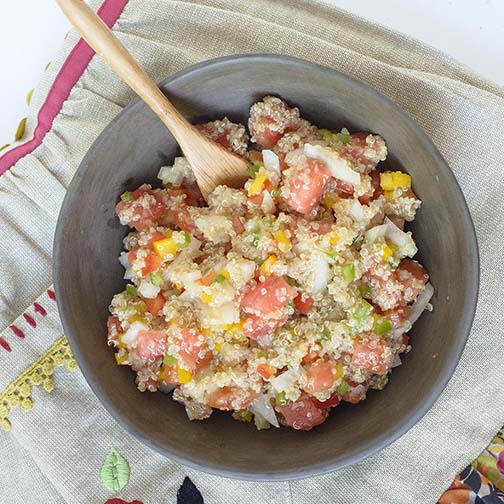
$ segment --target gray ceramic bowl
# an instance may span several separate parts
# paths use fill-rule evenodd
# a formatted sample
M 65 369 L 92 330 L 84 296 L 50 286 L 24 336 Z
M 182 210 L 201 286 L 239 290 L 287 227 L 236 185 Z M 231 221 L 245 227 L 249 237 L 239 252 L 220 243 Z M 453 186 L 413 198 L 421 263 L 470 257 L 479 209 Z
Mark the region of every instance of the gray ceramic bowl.
M 106 345 L 107 308 L 114 293 L 123 290 L 122 269 L 117 259 L 126 230 L 114 216 L 114 207 L 120 194 L 146 181 L 156 184 L 158 168 L 172 161 L 177 152 L 177 144 L 152 112 L 139 100 L 129 106 L 104 130 L 81 164 L 66 195 L 57 226 L 54 255 L 54 279 L 62 323 L 80 367 L 89 384 L 113 417 L 141 441 L 168 457 L 202 470 L 230 477 L 264 480 L 281 480 L 305 477 L 335 470 L 361 460 L 396 440 L 416 423 L 434 403 L 453 373 L 468 337 L 476 305 L 479 274 L 477 245 L 473 226 L 464 198 L 450 169 L 423 130 L 395 104 L 370 87 L 333 70 L 288 57 L 269 55 L 251 55 L 226 58 L 203 63 L 181 72 L 160 86 L 189 120 L 195 122 L 228 116 L 232 120 L 245 122 L 250 105 L 268 93 L 278 95 L 300 108 L 303 116 L 321 127 L 342 128 L 380 133 L 387 141 L 390 154 L 386 165 L 411 172 L 415 191 L 424 203 L 412 227 L 420 250 L 418 258 L 427 268 L 436 291 L 433 312 L 424 314 L 411 332 L 413 350 L 393 373 L 385 391 L 369 393 L 368 400 L 356 406 L 345 404 L 335 409 L 323 425 L 307 433 L 283 428 L 257 432 L 252 425 L 233 421 L 229 414 L 217 413 L 205 422 L 189 422 L 183 407 L 164 394 L 138 393 L 130 368 L 115 366 L 113 352 Z

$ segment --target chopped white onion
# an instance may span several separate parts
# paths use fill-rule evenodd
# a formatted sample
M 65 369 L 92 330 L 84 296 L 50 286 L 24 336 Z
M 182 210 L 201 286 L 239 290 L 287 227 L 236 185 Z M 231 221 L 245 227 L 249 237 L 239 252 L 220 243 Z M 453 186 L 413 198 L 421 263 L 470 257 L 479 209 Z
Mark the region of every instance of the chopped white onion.
M 137 339 L 139 332 L 148 330 L 148 327 L 139 321 L 134 321 L 130 326 L 126 332 L 121 336 L 121 341 L 125 344 L 130 348 L 133 346 Z
M 351 184 L 355 187 L 357 187 L 361 184 L 360 174 L 353 170 L 348 162 L 339 155 L 338 153 L 320 145 L 306 144 L 304 146 L 304 152 L 306 156 L 316 159 L 326 164 L 333 177 Z
M 128 252 L 122 252 L 118 258 L 120 263 L 123 267 L 123 268 L 128 269 L 130 265 L 129 263 L 128 256 Z
M 218 306 L 211 306 L 206 304 L 202 306 L 202 313 L 206 322 L 211 325 L 226 325 L 238 323 L 240 320 L 240 314 L 238 306 L 232 301 L 221 304 Z
M 277 392 L 281 392 L 288 388 L 293 386 L 297 379 L 297 375 L 291 368 L 283 373 L 271 379 L 270 382 L 272 386 Z
M 150 281 L 142 280 L 137 290 L 140 295 L 145 298 L 151 298 L 149 299 L 155 298 L 160 291 L 160 287 L 154 286 Z
M 359 222 L 364 220 L 365 218 L 365 213 L 363 207 L 360 202 L 356 199 L 354 199 L 351 204 L 350 209 L 350 214 L 354 220 Z
M 129 280 L 133 278 L 133 272 L 131 267 L 128 267 L 125 271 L 123 277 L 125 280 Z
M 263 194 L 263 199 L 261 205 L 261 210 L 262 210 L 264 214 L 272 214 L 275 212 L 276 208 L 275 203 L 269 191 L 264 191 Z
M 406 256 L 413 257 L 417 252 L 417 248 L 412 236 L 411 232 L 404 232 L 398 227 L 386 216 L 384 222 L 387 227 L 386 234 L 386 238 L 388 239 L 399 248 L 399 252 L 403 257 Z
M 309 266 L 311 270 L 310 280 L 310 284 L 308 287 L 311 293 L 317 293 L 323 291 L 327 286 L 329 282 L 330 268 L 327 256 L 319 251 L 315 251 L 311 256 Z
M 381 238 L 384 238 L 386 234 L 387 230 L 387 226 L 386 224 L 382 224 L 371 228 L 365 233 L 365 241 L 368 243 L 372 243 Z
M 406 320 L 412 325 L 416 322 L 423 312 L 425 310 L 426 310 L 432 297 L 434 293 L 434 287 L 428 282 L 420 293 L 414 303 L 412 304 L 410 312 Z
M 265 394 L 261 394 L 247 407 L 254 415 L 259 416 L 268 422 L 272 425 L 278 428 L 279 426 L 278 420 L 275 412 L 269 401 L 269 397 Z
M 281 174 L 280 167 L 280 162 L 278 157 L 273 151 L 269 150 L 263 150 L 262 154 L 264 166 L 265 169 L 271 177 L 270 178 L 273 183 L 278 183 Z
M 391 368 L 394 368 L 400 366 L 402 363 L 401 359 L 399 355 L 400 354 L 394 354 L 394 356 L 391 364 Z
M 193 171 L 185 157 L 178 157 L 174 159 L 174 165 L 161 167 L 157 177 L 165 184 L 169 183 L 176 187 L 179 187 L 185 179 L 189 182 L 195 182 Z

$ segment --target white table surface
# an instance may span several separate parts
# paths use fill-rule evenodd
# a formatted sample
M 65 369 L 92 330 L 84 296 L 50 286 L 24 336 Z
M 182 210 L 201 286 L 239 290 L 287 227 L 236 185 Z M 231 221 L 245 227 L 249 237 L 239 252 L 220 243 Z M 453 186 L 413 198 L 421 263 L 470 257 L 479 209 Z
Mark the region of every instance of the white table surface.
M 504 86 L 504 0 L 365 0 L 333 0 L 334 4 L 361 16 L 421 40 L 447 53 L 471 67 L 483 76 Z M 69 24 L 59 11 L 54 0 L 26 0 L 14 2 L 3 0 L 0 21 L 0 145 L 11 142 L 20 119 L 26 115 L 27 107 L 25 99 L 27 91 L 37 85 L 45 66 L 57 53 L 69 28 Z

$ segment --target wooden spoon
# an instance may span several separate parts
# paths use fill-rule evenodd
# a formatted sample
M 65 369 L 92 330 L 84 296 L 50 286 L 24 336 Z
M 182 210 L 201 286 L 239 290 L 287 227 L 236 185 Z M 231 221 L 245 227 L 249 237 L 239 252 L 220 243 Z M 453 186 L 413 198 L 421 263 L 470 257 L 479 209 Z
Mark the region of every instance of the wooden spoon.
M 107 26 L 90 8 L 83 0 L 56 0 L 69 20 L 85 40 L 104 60 L 118 76 L 124 80 L 161 120 L 170 131 L 182 149 L 194 172 L 196 180 L 205 200 L 217 185 L 225 185 L 236 188 L 242 188 L 247 178 L 248 163 L 240 157 L 228 151 L 203 135 L 181 115 Z

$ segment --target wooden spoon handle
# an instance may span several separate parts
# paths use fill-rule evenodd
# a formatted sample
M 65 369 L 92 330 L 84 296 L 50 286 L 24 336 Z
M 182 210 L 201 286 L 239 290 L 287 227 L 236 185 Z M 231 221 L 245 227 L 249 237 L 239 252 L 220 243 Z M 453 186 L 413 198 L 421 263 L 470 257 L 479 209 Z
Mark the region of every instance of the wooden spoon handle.
M 56 0 L 68 19 L 86 41 L 95 51 L 114 71 L 120 77 L 145 101 L 172 133 L 179 144 L 184 144 L 183 138 L 188 129 L 194 128 L 176 109 L 108 27 L 92 10 L 83 0 Z

